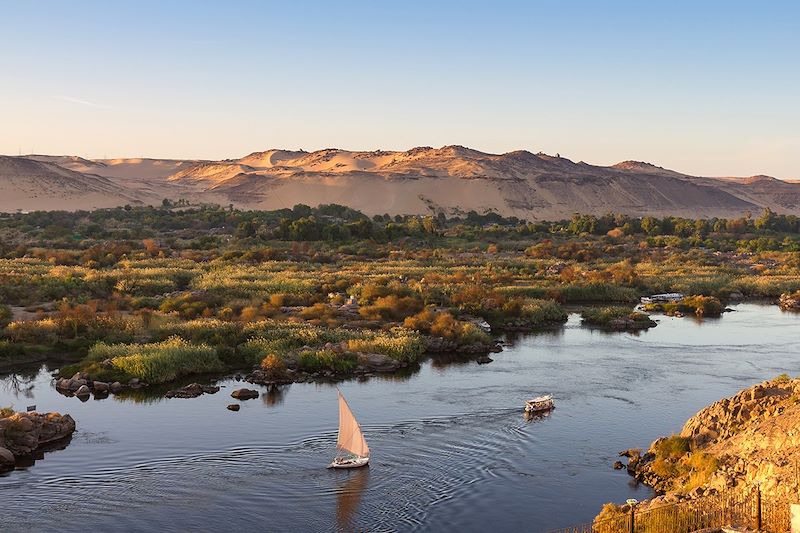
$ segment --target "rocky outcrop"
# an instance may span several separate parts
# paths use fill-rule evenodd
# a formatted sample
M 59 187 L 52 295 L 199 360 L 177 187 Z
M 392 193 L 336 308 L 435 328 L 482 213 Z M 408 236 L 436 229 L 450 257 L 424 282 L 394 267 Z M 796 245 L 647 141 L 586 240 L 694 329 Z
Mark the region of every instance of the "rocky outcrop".
M 255 390 L 244 388 L 238 389 L 232 392 L 231 395 L 234 398 L 240 400 L 245 400 L 258 398 L 259 392 Z
M 133 378 L 126 386 L 118 381 L 111 383 L 95 380 L 85 372 L 78 372 L 70 378 L 61 378 L 55 381 L 55 386 L 57 391 L 66 396 L 74 396 L 78 398 L 82 401 L 87 401 L 92 394 L 97 399 L 107 398 L 109 394 L 117 394 L 121 392 L 126 388 L 139 388 L 144 385 L 140 380 Z
M 720 491 L 741 486 L 750 487 L 760 485 L 764 494 L 783 498 L 796 488 L 796 458 L 800 456 L 800 380 L 783 377 L 761 383 L 712 404 L 700 411 L 686 422 L 679 435 L 656 440 L 644 455 L 629 454 L 628 470 L 634 477 L 661 492 L 667 493 L 687 487 L 692 487 L 691 478 L 702 465 L 707 469 L 700 489 L 707 491 L 711 489 Z M 671 448 L 673 459 L 664 458 L 664 449 Z M 684 468 L 671 468 L 680 463 Z
M 30 455 L 42 446 L 64 440 L 70 437 L 75 430 L 75 422 L 70 415 L 62 415 L 58 413 L 17 412 L 0 419 L 0 471 L 13 469 L 17 457 Z
M 168 398 L 194 398 L 204 394 L 215 394 L 220 390 L 220 386 L 202 385 L 198 383 L 192 383 L 181 388 L 168 391 L 164 396 Z

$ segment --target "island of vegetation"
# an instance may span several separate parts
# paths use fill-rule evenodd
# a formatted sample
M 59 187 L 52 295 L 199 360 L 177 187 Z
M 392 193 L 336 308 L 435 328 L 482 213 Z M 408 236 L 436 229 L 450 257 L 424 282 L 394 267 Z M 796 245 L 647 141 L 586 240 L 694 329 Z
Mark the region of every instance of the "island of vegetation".
M 557 327 L 567 319 L 567 309 L 578 308 L 587 326 L 630 331 L 655 325 L 646 312 L 633 310 L 641 295 L 674 291 L 688 295 L 683 301 L 649 310 L 709 317 L 718 315 L 731 299 L 758 298 L 774 300 L 800 291 L 800 224 L 797 218 L 766 211 L 757 218 L 693 220 L 673 217 L 577 216 L 563 222 L 536 222 L 472 212 L 451 216 L 368 216 L 340 205 L 300 206 L 274 211 L 248 211 L 167 201 L 160 207 L 130 207 L 81 212 L 37 212 L 0 216 L 0 372 L 56 355 L 68 362 L 59 371 L 58 389 L 77 396 L 113 394 L 122 389 L 240 372 L 253 383 L 280 383 L 368 375 L 413 366 L 430 354 L 456 352 L 476 359 L 498 349 L 497 334 Z

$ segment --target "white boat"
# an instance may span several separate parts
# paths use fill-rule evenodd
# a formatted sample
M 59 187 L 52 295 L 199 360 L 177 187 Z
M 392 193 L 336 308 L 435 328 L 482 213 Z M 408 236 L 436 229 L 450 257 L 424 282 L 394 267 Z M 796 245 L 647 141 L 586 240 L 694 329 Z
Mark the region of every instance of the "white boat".
M 555 407 L 552 395 L 545 395 L 533 398 L 526 401 L 524 409 L 526 413 L 534 413 L 547 411 L 551 410 Z
M 653 294 L 655 295 L 641 297 L 640 300 L 642 304 L 665 303 L 677 302 L 683 299 L 684 295 L 681 293 L 664 293 L 662 294 Z
M 341 392 L 338 390 L 339 412 L 339 426 L 337 442 L 337 447 L 339 451 L 349 455 L 338 455 L 327 468 L 345 469 L 362 467 L 368 465 L 369 461 L 369 449 L 360 427 Z

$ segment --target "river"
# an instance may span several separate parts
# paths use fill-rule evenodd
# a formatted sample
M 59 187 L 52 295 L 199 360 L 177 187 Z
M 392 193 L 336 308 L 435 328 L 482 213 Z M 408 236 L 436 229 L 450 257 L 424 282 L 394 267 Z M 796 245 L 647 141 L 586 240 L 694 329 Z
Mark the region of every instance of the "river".
M 36 405 L 38 410 L 71 413 L 79 427 L 68 448 L 48 453 L 34 465 L 0 476 L 0 529 L 4 531 L 221 531 L 235 528 L 257 531 L 539 531 L 591 520 L 604 502 L 648 498 L 652 492 L 611 467 L 621 449 L 646 446 L 656 437 L 678 431 L 687 418 L 706 405 L 754 383 L 784 373 L 799 375 L 800 315 L 782 312 L 775 306 L 746 303 L 717 319 L 656 317 L 660 325 L 640 334 L 607 333 L 582 327 L 576 314 L 559 330 L 515 337 L 490 365 L 430 359 L 408 375 L 347 381 L 338 384 L 361 424 L 372 451 L 371 467 L 356 471 L 332 471 L 324 468 L 335 454 L 337 408 L 335 384 L 294 384 L 272 391 L 256 386 L 263 396 L 243 403 L 239 413 L 226 410 L 232 389 L 246 385 L 226 378 L 219 393 L 192 399 L 165 399 L 144 394 L 87 401 L 64 397 L 54 390 L 47 365 L 23 374 L 0 376 L 0 406 Z M 546 418 L 527 421 L 521 412 L 525 398 L 543 393 L 555 395 L 557 408 Z

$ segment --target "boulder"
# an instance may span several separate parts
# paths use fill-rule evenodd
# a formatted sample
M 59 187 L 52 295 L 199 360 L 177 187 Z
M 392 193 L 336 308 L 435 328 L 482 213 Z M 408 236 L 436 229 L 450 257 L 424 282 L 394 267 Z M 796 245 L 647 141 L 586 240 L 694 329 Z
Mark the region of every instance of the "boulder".
M 120 382 L 116 381 L 112 383 L 111 383 L 109 387 L 111 392 L 115 394 L 116 394 L 122 391 L 124 387 L 123 386 Z
M 381 354 L 373 354 L 361 353 L 359 357 L 358 363 L 364 367 L 369 371 L 374 372 L 390 372 L 401 368 L 402 364 L 398 361 L 388 356 Z
M 5 449 L 15 456 L 22 456 L 31 454 L 41 445 L 69 437 L 75 430 L 75 421 L 68 415 L 61 415 L 57 413 L 38 413 L 34 412 L 28 413 L 19 412 L 4 418 L 0 419 L 0 450 Z
M 78 388 L 75 392 L 75 396 L 89 396 L 91 391 L 87 385 L 82 385 L 82 386 Z
M 239 411 L 240 409 L 240 405 L 238 404 L 229 404 L 228 406 L 227 404 L 227 409 L 231 411 Z
M 0 469 L 10 466 L 13 467 L 15 463 L 15 459 L 14 455 L 11 451 L 4 447 L 0 447 Z
M 487 364 L 493 362 L 493 359 L 491 358 L 487 355 L 484 355 L 477 358 L 476 361 L 479 364 Z
M 93 381 L 93 390 L 95 394 L 107 394 L 109 391 L 109 386 L 107 382 Z
M 77 379 L 73 377 L 69 380 L 68 387 L 69 391 L 77 391 L 81 387 L 87 385 L 87 381 L 81 378 Z
M 258 391 L 245 388 L 241 388 L 243 389 L 238 389 L 232 392 L 231 395 L 234 398 L 241 400 L 245 400 L 258 398 L 259 394 Z

